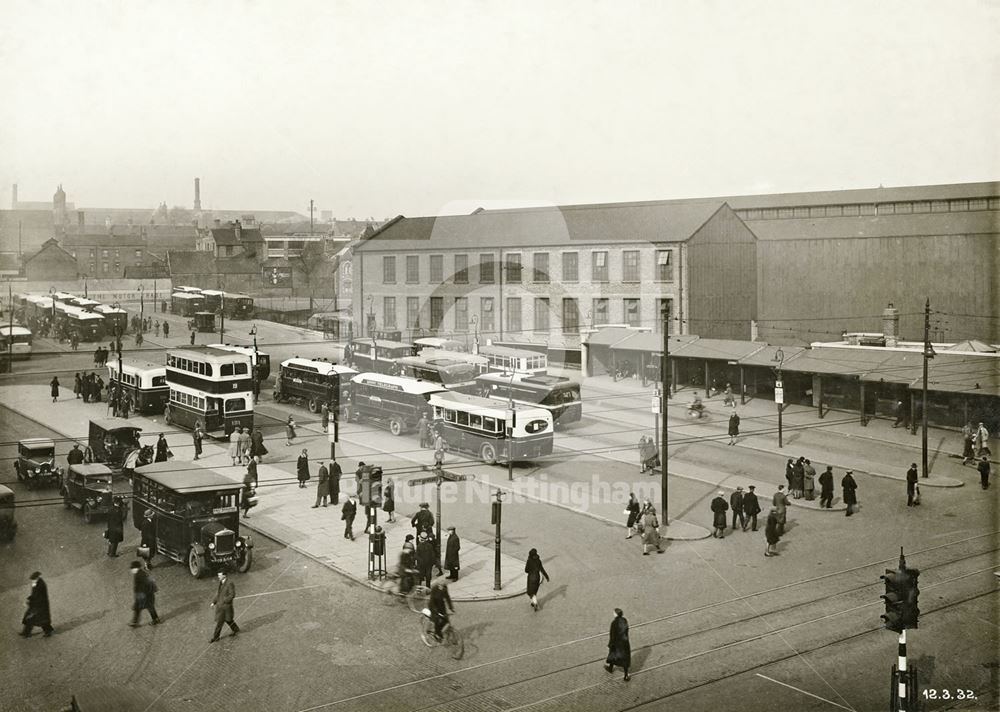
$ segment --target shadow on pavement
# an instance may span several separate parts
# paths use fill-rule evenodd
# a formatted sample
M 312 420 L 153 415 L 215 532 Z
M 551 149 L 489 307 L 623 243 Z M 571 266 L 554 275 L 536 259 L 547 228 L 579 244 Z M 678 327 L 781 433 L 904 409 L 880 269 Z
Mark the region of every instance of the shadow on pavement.
M 55 621 L 55 634 L 64 633 L 100 619 L 111 613 L 112 609 L 105 609 L 105 610 L 93 612 L 77 617 L 65 622 Z

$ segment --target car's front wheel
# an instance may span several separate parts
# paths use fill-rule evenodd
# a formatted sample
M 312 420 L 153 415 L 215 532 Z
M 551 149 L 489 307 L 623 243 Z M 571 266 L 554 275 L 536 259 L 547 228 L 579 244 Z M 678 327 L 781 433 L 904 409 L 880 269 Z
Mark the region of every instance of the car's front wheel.
M 249 571 L 252 565 L 253 557 L 253 550 L 250 548 L 244 548 L 244 555 L 238 559 L 237 570 L 240 573 L 245 573 Z
M 196 578 L 202 578 L 207 571 L 204 556 L 200 554 L 192 547 L 189 552 L 188 561 L 189 571 L 192 576 Z

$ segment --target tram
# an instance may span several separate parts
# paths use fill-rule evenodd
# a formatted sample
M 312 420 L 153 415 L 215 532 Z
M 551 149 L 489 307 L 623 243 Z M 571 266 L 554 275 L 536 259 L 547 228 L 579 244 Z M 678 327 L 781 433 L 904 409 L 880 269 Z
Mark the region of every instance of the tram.
M 166 381 L 166 367 L 136 359 L 122 359 L 120 373 L 118 360 L 113 360 L 108 362 L 109 379 L 110 383 L 118 383 L 129 396 L 135 412 L 146 415 L 163 413 L 169 397 L 169 387 Z
M 433 409 L 434 419 L 448 448 L 474 455 L 485 463 L 529 461 L 552 454 L 554 429 L 551 413 L 546 409 L 515 404 L 511 405 L 499 404 L 497 400 L 448 391 L 431 395 L 429 401 Z
M 228 435 L 238 426 L 252 428 L 254 419 L 253 402 L 253 383 L 250 360 L 244 355 L 210 347 L 169 351 L 166 360 L 166 379 L 169 389 L 169 399 L 164 412 L 164 422 L 191 430 L 199 424 L 208 435 Z

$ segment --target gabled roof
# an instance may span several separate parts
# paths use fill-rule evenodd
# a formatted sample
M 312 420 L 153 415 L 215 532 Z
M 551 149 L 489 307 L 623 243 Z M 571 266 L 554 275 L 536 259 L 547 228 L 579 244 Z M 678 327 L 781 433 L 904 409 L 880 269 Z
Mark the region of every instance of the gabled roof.
M 249 228 L 241 227 L 240 232 L 240 237 L 237 238 L 235 226 L 224 226 L 211 228 L 211 234 L 217 245 L 224 246 L 236 246 L 249 243 L 262 243 L 263 239 L 260 228 Z
M 26 265 L 44 253 L 51 252 L 55 252 L 76 264 L 76 258 L 69 252 L 63 248 L 55 238 L 49 238 L 36 253 L 24 259 L 24 264 Z

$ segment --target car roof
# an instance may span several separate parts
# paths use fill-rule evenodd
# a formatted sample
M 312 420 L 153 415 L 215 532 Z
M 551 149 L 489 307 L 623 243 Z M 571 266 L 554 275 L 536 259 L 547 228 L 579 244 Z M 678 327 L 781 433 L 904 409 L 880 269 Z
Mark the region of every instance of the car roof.
M 75 464 L 70 466 L 70 470 L 86 477 L 91 477 L 101 475 L 112 476 L 112 471 L 107 465 L 96 463 L 90 464 Z
M 242 482 L 233 480 L 212 470 L 200 468 L 196 466 L 182 466 L 169 462 L 159 462 L 142 466 L 136 469 L 136 473 L 141 475 L 156 483 L 175 491 L 183 493 L 201 492 L 222 489 L 242 489 Z
M 19 445 L 31 449 L 54 448 L 54 440 L 43 438 L 27 438 L 19 441 Z

